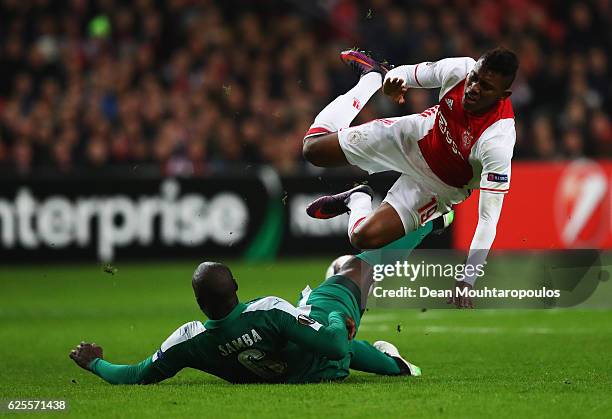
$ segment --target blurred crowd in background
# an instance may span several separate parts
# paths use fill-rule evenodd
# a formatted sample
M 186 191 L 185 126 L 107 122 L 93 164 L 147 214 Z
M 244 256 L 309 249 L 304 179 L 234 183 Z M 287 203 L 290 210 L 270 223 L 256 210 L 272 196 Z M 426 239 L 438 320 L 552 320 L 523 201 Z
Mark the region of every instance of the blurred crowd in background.
M 73 173 L 84 168 L 96 169 L 152 167 L 167 175 L 202 175 L 265 162 L 288 174 L 306 167 L 301 155 L 302 137 L 319 110 L 354 84 L 358 77 L 340 62 L 338 52 L 356 45 L 372 51 L 378 58 L 397 64 L 431 61 L 450 56 L 479 56 L 484 50 L 501 44 L 516 51 L 520 60 L 520 70 L 512 95 L 517 124 L 516 158 L 546 160 L 581 157 L 612 157 L 610 50 L 612 43 L 611 1 L 568 2 L 520 0 L 428 0 L 396 2 L 390 0 L 248 1 L 173 0 L 124 2 L 117 0 L 0 0 L 0 166 L 10 173 L 25 175 L 39 171 Z M 437 91 L 413 89 L 408 95 L 408 105 L 400 108 L 378 93 L 354 122 L 362 122 L 379 117 L 420 112 L 437 101 Z

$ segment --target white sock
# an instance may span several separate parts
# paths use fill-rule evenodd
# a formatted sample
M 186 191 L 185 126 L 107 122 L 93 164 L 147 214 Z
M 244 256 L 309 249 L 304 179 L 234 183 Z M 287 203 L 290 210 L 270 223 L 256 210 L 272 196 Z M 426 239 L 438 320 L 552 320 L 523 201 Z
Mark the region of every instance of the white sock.
M 341 129 L 349 126 L 352 121 L 366 104 L 371 97 L 382 87 L 382 75 L 376 72 L 372 72 L 361 77 L 357 85 L 343 95 L 339 96 L 325 107 L 317 116 L 309 131 L 314 133 L 315 129 L 323 129 L 329 132 L 335 132 Z
M 349 198 L 347 205 L 350 210 L 349 216 L 348 231 L 349 240 L 351 238 L 351 234 L 363 223 L 372 210 L 372 198 L 367 194 L 363 192 L 354 192 Z

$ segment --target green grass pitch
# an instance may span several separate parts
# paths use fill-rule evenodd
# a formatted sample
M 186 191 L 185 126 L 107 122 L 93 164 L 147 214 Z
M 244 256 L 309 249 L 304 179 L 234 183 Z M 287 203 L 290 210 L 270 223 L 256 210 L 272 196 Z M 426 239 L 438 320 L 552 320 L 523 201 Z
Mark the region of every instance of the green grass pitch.
M 343 383 L 304 385 L 232 385 L 197 371 L 186 370 L 170 380 L 155 386 L 112 386 L 78 368 L 68 357 L 69 349 L 82 340 L 93 341 L 103 346 L 107 360 L 118 363 L 138 362 L 155 351 L 163 340 L 182 323 L 201 318 L 190 289 L 190 277 L 195 263 L 118 264 L 114 276 L 96 265 L 62 266 L 0 267 L 0 400 L 61 399 L 69 401 L 68 415 L 95 417 L 224 417 L 395 417 L 469 417 L 611 417 L 612 405 L 612 312 L 598 310 L 504 311 L 482 310 L 368 310 L 357 337 L 371 341 L 382 339 L 395 343 L 406 357 L 424 369 L 422 378 L 394 378 L 355 373 Z M 239 282 L 242 300 L 264 295 L 278 295 L 293 302 L 305 284 L 317 285 L 329 261 L 321 259 L 252 265 L 230 263 Z M 67 413 L 36 413 L 37 417 L 63 415 Z

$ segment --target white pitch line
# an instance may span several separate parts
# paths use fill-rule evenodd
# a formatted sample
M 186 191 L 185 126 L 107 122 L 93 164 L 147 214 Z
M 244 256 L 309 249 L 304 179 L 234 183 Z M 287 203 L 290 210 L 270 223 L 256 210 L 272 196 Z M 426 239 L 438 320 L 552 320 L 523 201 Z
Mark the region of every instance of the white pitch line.
M 526 328 L 522 329 L 525 333 L 530 334 L 552 334 L 556 332 L 553 329 L 540 327 L 540 328 L 535 327 L 533 328 Z
M 391 330 L 391 326 L 382 324 L 370 324 L 366 325 L 360 325 L 359 330 L 360 332 L 364 331 L 369 332 L 386 332 Z
M 420 320 L 426 320 L 444 318 L 444 317 L 448 318 L 450 316 L 445 311 L 437 310 L 435 311 L 431 311 L 419 312 L 416 314 L 416 318 Z
M 428 312 L 409 313 L 403 316 L 400 314 L 369 314 L 365 313 L 361 321 L 363 323 L 374 323 L 392 321 L 411 321 L 415 319 L 422 320 L 430 320 L 444 318 L 449 318 L 448 314 L 442 311 L 426 311 Z
M 487 334 L 495 334 L 504 332 L 504 330 L 498 327 L 458 327 L 436 326 L 428 326 L 424 328 L 424 333 L 464 333 Z
M 362 323 L 376 323 L 381 322 L 394 321 L 402 318 L 398 316 L 391 314 L 365 314 L 363 318 L 361 320 Z
M 557 329 L 542 327 L 507 328 L 497 327 L 480 327 L 458 326 L 409 326 L 399 322 L 402 332 L 418 334 L 435 334 L 439 333 L 444 334 L 452 334 L 456 333 L 465 334 L 515 334 L 538 335 L 565 335 L 588 334 L 601 333 L 601 330 L 579 329 Z M 396 325 L 390 324 L 367 324 L 360 326 L 360 331 L 371 332 L 377 332 L 392 331 L 396 330 Z

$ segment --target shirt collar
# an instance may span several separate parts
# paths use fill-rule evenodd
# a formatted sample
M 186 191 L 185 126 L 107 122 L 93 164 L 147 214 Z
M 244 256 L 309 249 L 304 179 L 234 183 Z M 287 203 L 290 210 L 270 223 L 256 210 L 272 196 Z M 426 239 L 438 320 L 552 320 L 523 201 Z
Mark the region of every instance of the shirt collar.
M 223 318 L 214 320 L 210 319 L 203 326 L 207 329 L 212 329 L 220 327 L 224 322 L 231 321 L 239 317 L 242 312 L 246 309 L 247 305 L 243 303 L 238 303 L 232 310 L 228 315 Z

